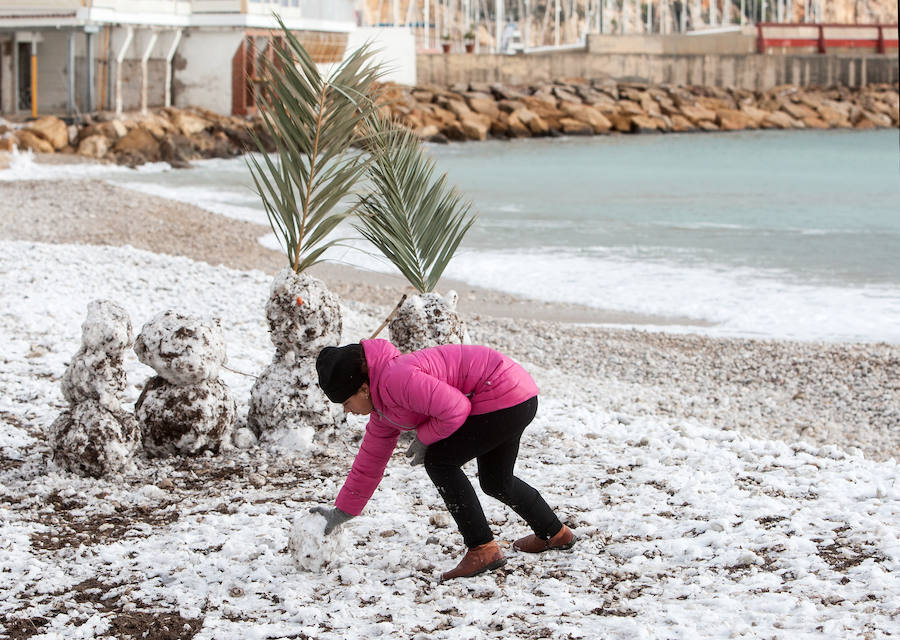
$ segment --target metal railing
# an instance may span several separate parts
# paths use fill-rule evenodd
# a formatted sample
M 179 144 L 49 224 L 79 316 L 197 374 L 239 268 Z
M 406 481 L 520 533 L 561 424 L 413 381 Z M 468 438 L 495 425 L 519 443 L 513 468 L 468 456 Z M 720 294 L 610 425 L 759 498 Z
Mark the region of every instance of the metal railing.
M 757 52 L 763 54 L 774 48 L 813 48 L 819 53 L 826 53 L 831 49 L 854 48 L 864 48 L 871 49 L 883 55 L 890 49 L 898 49 L 898 24 L 859 25 L 853 24 L 764 23 L 757 23 Z

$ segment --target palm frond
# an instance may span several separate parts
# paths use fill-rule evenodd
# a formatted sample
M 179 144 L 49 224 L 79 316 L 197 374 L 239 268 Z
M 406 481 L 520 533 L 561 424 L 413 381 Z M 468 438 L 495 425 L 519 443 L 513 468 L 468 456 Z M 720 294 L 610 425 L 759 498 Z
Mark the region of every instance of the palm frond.
M 248 164 L 257 193 L 261 199 L 272 229 L 286 253 L 292 269 L 299 272 L 317 262 L 330 244 L 324 238 L 353 211 L 338 209 L 338 203 L 351 194 L 366 170 L 369 159 L 351 148 L 363 123 L 372 116 L 376 108 L 377 93 L 376 84 L 382 72 L 372 61 L 372 51 L 364 46 L 352 54 L 328 77 L 322 75 L 304 47 L 278 17 L 284 36 L 285 47 L 275 49 L 274 60 L 263 60 L 266 82 L 255 94 L 265 130 L 275 142 L 274 158 L 267 155 L 260 137 L 254 136 L 262 156 L 261 161 L 250 155 Z
M 434 289 L 464 236 L 476 219 L 469 213 L 470 205 L 453 186 L 448 184 L 445 174 L 435 178 L 434 162 L 424 154 L 419 139 L 409 130 L 395 127 L 378 114 L 368 121 L 372 135 L 366 139 L 365 147 L 372 157 L 367 174 L 372 186 L 371 192 L 360 198 L 360 224 L 354 226 L 366 239 L 373 243 L 421 294 Z

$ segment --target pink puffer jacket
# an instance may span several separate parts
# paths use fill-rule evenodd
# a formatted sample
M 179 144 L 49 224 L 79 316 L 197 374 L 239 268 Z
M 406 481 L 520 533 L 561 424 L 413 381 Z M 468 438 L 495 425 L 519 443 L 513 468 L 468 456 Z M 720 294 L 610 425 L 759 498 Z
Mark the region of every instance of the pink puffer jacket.
M 378 339 L 362 342 L 369 371 L 370 391 L 374 409 L 370 416 L 363 440 L 350 472 L 335 502 L 336 507 L 352 515 L 359 515 L 379 484 L 401 432 L 415 429 L 421 442 L 429 445 L 454 433 L 470 415 L 477 415 L 512 407 L 537 395 L 539 390 L 531 377 L 521 366 L 502 354 L 487 347 L 471 345 L 445 345 L 403 355 L 389 341 Z

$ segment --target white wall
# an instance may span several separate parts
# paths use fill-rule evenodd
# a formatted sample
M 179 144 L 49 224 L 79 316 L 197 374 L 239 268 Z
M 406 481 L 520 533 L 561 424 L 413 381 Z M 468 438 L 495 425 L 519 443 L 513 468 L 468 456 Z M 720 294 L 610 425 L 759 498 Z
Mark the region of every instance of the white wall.
M 386 73 L 383 80 L 411 86 L 416 84 L 416 62 L 415 41 L 411 32 L 404 28 L 358 28 L 349 33 L 346 56 L 368 42 L 376 51 L 375 60 L 384 66 Z
M 174 77 L 175 88 L 173 92 L 175 106 L 180 107 L 199 105 L 221 114 L 230 114 L 232 109 L 232 59 L 244 36 L 243 32 L 231 31 L 217 32 L 192 30 L 185 33 L 179 45 L 175 60 Z

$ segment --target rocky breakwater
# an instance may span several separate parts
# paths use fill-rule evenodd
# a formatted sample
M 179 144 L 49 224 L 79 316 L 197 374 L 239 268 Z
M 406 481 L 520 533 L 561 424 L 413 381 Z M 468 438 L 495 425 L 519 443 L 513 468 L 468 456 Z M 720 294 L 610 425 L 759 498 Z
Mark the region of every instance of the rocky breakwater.
M 529 86 L 511 86 L 479 83 L 407 87 L 396 85 L 386 87 L 384 110 L 424 139 L 439 142 L 546 136 L 621 133 L 730 131 L 752 129 L 820 129 L 843 128 L 866 129 L 900 127 L 900 94 L 895 83 L 860 87 L 801 88 L 783 85 L 764 92 L 699 86 L 651 85 L 600 79 L 563 81 Z M 67 153 L 131 166 L 162 161 L 177 167 L 187 167 L 191 161 L 203 158 L 230 157 L 257 150 L 254 133 L 268 150 L 275 150 L 258 116 L 242 117 L 224 116 L 199 108 L 166 108 L 145 114 L 96 113 L 73 125 L 51 115 L 17 124 L 0 120 L 0 151 L 17 149 L 48 153 Z
M 408 88 L 397 86 L 389 89 L 386 110 L 421 137 L 436 142 L 565 135 L 593 135 L 613 133 L 724 131 L 755 129 L 820 129 L 843 128 L 867 129 L 897 127 L 900 123 L 900 96 L 897 85 L 872 85 L 857 89 L 843 87 L 817 88 L 777 87 L 764 92 L 713 87 L 653 85 L 604 79 L 592 81 L 577 80 L 516 87 L 493 84 L 456 84 L 446 88 L 427 86 Z
M 8 151 L 14 148 L 42 153 L 67 153 L 132 166 L 153 162 L 167 162 L 176 167 L 187 167 L 192 160 L 204 158 L 228 158 L 258 149 L 252 135 L 257 135 L 269 151 L 275 149 L 259 118 L 222 116 L 207 110 L 196 108 L 180 109 L 166 108 L 145 114 L 124 114 L 119 116 L 103 112 L 88 116 L 78 124 L 68 124 L 62 119 L 52 116 L 46 116 L 21 123 L 0 122 L 0 151 Z

